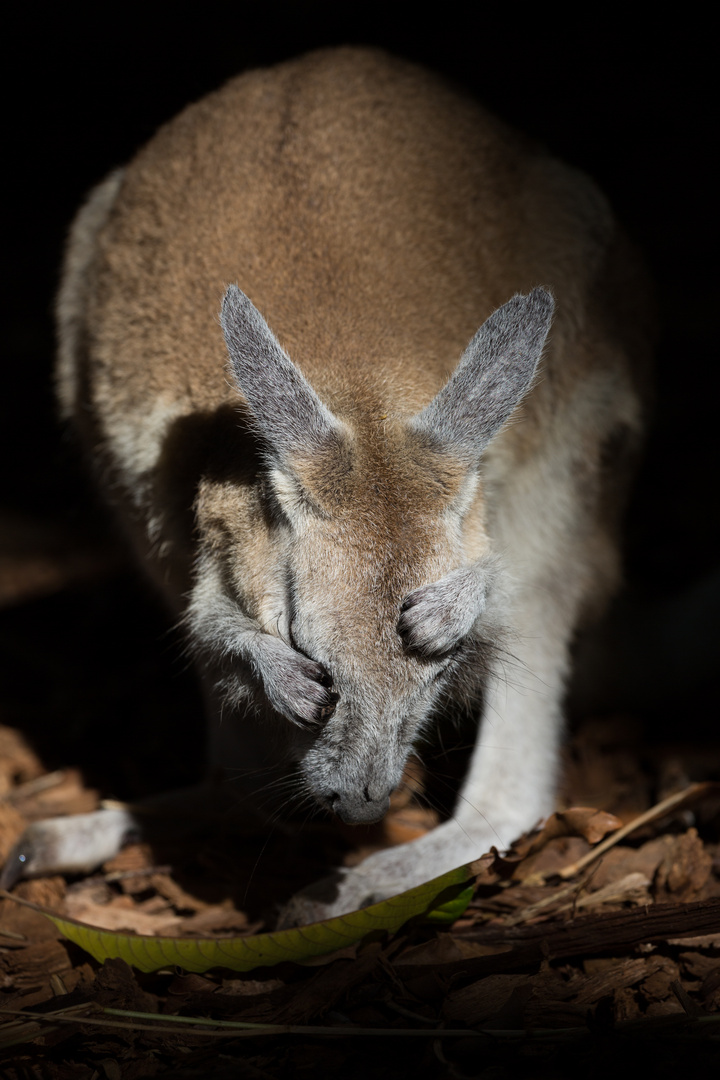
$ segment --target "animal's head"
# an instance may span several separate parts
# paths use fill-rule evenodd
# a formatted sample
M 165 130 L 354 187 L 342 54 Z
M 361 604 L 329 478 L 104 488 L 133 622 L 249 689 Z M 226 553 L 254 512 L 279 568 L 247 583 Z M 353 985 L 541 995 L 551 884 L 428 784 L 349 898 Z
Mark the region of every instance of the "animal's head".
M 471 641 L 485 601 L 486 577 L 481 559 L 469 568 L 464 533 L 466 517 L 475 500 L 480 457 L 530 386 L 552 317 L 553 299 L 542 290 L 514 298 L 493 314 L 474 337 L 449 381 L 423 410 L 413 416 L 374 416 L 370 407 L 345 408 L 340 416 L 330 410 L 280 346 L 260 314 L 239 289 L 230 286 L 223 302 L 222 323 L 234 374 L 266 453 L 263 489 L 267 527 L 273 535 L 273 558 L 257 570 L 267 597 L 262 627 L 326 670 L 332 683 L 334 709 L 319 727 L 291 728 L 292 752 L 313 796 L 348 822 L 375 821 L 386 811 L 391 790 L 399 783 L 408 754 Z

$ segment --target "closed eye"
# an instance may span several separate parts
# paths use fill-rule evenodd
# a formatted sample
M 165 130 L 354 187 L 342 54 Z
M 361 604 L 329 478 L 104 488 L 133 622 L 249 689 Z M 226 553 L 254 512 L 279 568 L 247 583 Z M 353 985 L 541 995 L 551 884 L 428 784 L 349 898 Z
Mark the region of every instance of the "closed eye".
M 462 648 L 458 645 L 447 655 L 440 662 L 440 669 L 432 676 L 431 683 L 439 682 L 452 668 L 456 666 L 456 658 Z
M 439 681 L 445 677 L 450 677 L 454 675 L 461 669 L 466 669 L 467 665 L 475 666 L 477 661 L 476 649 L 479 643 L 473 634 L 469 634 L 454 645 L 452 649 L 437 661 L 441 666 L 432 679 L 433 683 Z

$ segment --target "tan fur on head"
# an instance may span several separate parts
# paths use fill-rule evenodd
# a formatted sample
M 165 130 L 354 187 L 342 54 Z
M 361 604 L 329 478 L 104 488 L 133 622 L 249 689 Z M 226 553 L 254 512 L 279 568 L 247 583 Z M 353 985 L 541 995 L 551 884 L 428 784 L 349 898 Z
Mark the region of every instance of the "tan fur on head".
M 485 694 L 484 717 L 456 817 L 406 853 L 382 853 L 346 877 L 334 910 L 431 876 L 514 836 L 552 808 L 570 641 L 580 618 L 602 602 L 617 582 L 618 476 L 627 474 L 641 434 L 650 319 L 643 275 L 598 189 L 426 71 L 371 49 L 332 49 L 238 77 L 164 126 L 130 164 L 94 192 L 72 229 L 59 301 L 59 392 L 139 553 L 182 618 L 223 723 L 212 721 L 216 759 L 248 774 L 282 760 L 296 762 L 308 794 L 350 822 L 381 817 L 413 744 L 442 707 Z M 610 474 L 605 447 L 625 448 Z

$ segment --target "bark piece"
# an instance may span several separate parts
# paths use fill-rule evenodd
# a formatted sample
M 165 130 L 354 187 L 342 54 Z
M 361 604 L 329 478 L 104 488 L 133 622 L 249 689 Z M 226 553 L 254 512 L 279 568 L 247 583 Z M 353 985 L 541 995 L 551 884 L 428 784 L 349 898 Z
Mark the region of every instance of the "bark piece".
M 683 900 L 695 899 L 705 886 L 711 874 L 713 862 L 712 855 L 706 851 L 696 829 L 691 827 L 685 834 L 675 837 L 662 837 L 667 849 L 663 860 L 658 869 L 655 884 L 655 892 L 657 896 L 671 894 Z
M 653 961 L 642 957 L 618 960 L 604 971 L 588 977 L 584 981 L 582 986 L 576 994 L 574 999 L 577 1004 L 590 1004 L 609 994 L 615 994 L 638 984 L 647 975 L 649 966 Z
M 467 938 L 488 945 L 510 945 L 509 950 L 500 954 L 431 966 L 428 970 L 422 965 L 404 967 L 400 961 L 397 965 L 398 974 L 411 973 L 418 978 L 429 970 L 439 977 L 448 978 L 461 973 L 468 977 L 513 970 L 550 958 L 558 959 L 586 954 L 591 956 L 635 947 L 643 943 L 666 940 L 671 936 L 676 939 L 713 930 L 720 924 L 720 900 L 714 898 L 687 904 L 656 904 L 643 908 L 582 916 L 565 923 L 548 923 L 510 928 L 494 925 L 466 932 Z

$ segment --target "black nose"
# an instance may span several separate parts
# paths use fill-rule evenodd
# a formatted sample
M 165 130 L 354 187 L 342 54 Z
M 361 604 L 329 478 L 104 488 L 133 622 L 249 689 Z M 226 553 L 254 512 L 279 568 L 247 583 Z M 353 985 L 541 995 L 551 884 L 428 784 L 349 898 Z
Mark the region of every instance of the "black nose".
M 348 824 L 370 824 L 381 820 L 389 809 L 391 789 L 376 789 L 375 785 L 366 785 L 364 789 L 345 792 L 333 792 L 328 798 L 328 803 L 333 812 L 344 822 Z

